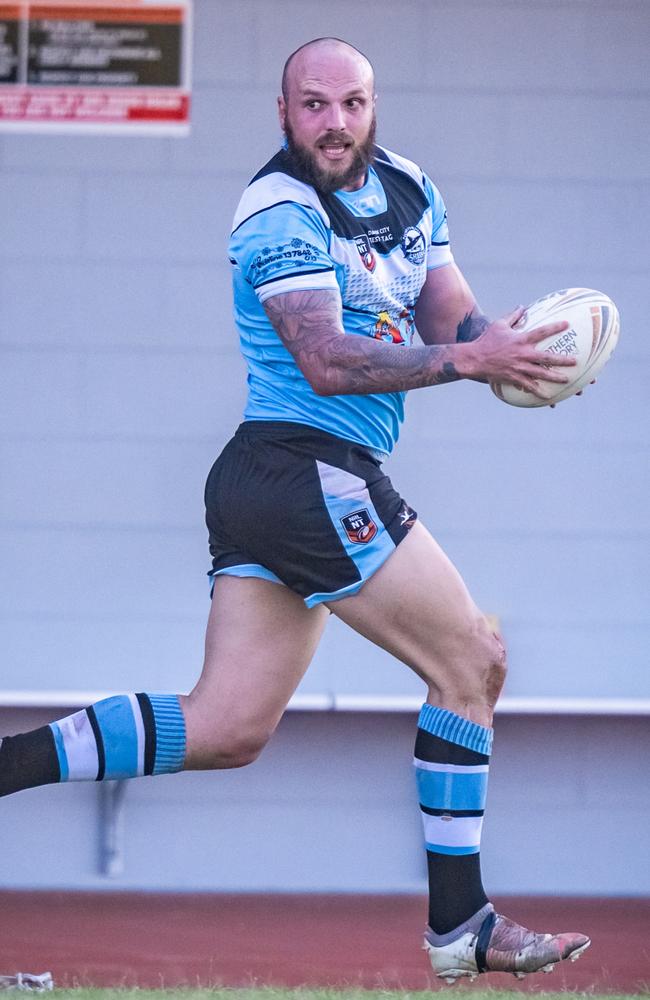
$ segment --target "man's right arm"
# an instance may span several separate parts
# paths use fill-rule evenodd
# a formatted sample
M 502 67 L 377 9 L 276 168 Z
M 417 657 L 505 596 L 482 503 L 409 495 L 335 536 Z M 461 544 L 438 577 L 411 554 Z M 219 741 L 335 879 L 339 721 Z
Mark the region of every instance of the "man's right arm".
M 343 330 L 340 295 L 336 292 L 324 289 L 284 293 L 267 299 L 264 303 L 264 308 L 273 326 L 305 377 L 318 395 L 365 394 L 401 391 L 458 380 L 462 376 L 455 368 L 453 346 L 407 348 L 357 335 L 346 336 Z
M 553 323 L 524 334 L 513 331 L 506 320 L 496 320 L 476 341 L 407 347 L 357 335 L 346 335 L 343 328 L 340 293 L 328 289 L 288 292 L 267 298 L 263 306 L 274 328 L 315 392 L 323 396 L 395 392 L 456 381 L 465 378 L 481 381 L 507 381 L 534 392 L 541 377 L 549 381 L 564 382 L 567 378 L 560 368 L 575 364 L 575 359 L 538 352 L 535 346 L 541 340 L 564 329 L 565 323 Z

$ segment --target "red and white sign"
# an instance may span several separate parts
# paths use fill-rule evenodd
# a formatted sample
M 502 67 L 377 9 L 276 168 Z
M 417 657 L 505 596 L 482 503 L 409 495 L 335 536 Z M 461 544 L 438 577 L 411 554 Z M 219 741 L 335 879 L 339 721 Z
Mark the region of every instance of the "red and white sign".
M 189 131 L 190 100 L 191 0 L 39 0 L 35 2 L 0 2 L 0 130 L 185 134 Z

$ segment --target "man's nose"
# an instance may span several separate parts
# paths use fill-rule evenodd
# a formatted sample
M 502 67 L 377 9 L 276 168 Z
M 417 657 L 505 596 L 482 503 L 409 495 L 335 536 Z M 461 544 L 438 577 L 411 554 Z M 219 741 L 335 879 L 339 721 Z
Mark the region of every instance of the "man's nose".
M 334 103 L 328 107 L 328 112 L 326 122 L 327 128 L 331 130 L 343 130 L 346 125 L 345 118 L 342 106 Z

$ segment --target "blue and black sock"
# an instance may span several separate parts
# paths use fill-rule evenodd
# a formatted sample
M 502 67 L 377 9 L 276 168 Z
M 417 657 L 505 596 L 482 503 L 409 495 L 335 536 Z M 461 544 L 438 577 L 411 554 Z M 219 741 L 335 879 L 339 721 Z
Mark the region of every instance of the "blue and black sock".
M 2 739 L 0 743 L 0 796 L 44 784 L 80 780 L 108 780 L 175 772 L 183 768 L 185 756 L 185 721 L 177 695 L 140 693 L 110 697 L 72 715 L 28 733 Z
M 493 731 L 446 710 L 425 703 L 420 712 L 415 750 L 415 765 L 427 854 L 429 885 L 429 925 L 436 934 L 447 934 L 478 913 L 488 902 L 482 883 L 480 865 L 480 844 Z

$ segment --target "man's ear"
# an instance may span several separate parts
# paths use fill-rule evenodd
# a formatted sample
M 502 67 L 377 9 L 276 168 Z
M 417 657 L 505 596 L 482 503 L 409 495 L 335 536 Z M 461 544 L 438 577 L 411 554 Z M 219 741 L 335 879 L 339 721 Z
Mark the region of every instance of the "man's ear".
M 283 97 L 279 96 L 277 99 L 279 120 L 282 130 L 285 131 L 286 113 L 286 103 Z

